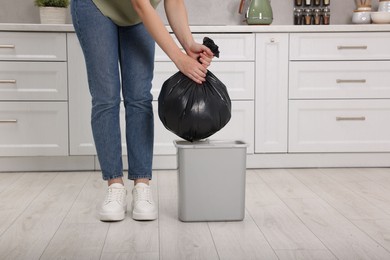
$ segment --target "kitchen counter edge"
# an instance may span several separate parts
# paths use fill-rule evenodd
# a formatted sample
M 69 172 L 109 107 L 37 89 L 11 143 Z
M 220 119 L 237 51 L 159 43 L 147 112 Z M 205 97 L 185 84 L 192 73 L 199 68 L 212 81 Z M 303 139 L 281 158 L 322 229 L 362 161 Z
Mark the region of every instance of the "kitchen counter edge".
M 207 33 L 266 33 L 289 32 L 301 32 L 303 33 L 308 32 L 312 33 L 319 32 L 390 32 L 390 24 L 367 24 L 363 25 L 348 24 L 344 25 L 309 25 L 305 26 L 303 25 L 299 26 L 295 25 L 271 25 L 267 26 L 249 25 L 218 25 L 190 26 L 192 32 L 194 33 L 198 32 Z M 74 32 L 74 28 L 72 24 L 63 24 L 59 25 L 49 24 L 28 24 L 6 23 L 0 23 L 0 31 L 16 31 L 39 32 Z M 170 27 L 166 26 L 168 30 L 171 31 Z

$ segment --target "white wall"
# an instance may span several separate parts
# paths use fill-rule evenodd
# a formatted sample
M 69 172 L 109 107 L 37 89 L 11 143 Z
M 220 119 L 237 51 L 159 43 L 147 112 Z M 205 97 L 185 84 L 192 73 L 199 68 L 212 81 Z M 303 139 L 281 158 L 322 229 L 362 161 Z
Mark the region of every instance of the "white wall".
M 191 25 L 208 25 L 243 24 L 242 20 L 243 16 L 238 14 L 238 10 L 239 0 L 185 0 L 189 14 L 189 20 Z M 34 0 L 0 0 L 0 23 L 39 23 L 39 15 L 38 8 L 34 6 Z M 351 23 L 352 12 L 355 8 L 354 0 L 331 0 L 331 24 L 342 24 Z M 277 25 L 284 24 L 293 24 L 292 16 L 293 0 L 271 0 L 271 4 L 274 12 L 274 20 L 273 24 Z M 164 14 L 163 3 L 157 8 L 166 23 L 166 19 Z M 373 0 L 374 7 L 375 9 L 379 0 Z M 68 23 L 72 22 L 68 14 Z

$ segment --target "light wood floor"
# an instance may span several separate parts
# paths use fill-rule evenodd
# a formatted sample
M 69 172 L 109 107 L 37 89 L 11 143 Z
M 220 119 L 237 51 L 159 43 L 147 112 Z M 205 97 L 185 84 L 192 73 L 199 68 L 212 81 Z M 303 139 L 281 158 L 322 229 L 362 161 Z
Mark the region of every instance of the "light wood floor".
M 177 175 L 175 171 L 155 171 L 153 183 L 154 195 L 159 207 L 159 219 L 151 222 L 136 222 L 128 216 L 123 222 L 105 223 L 99 221 L 96 214 L 96 207 L 104 197 L 106 187 L 99 172 L 0 173 L 0 259 L 166 259 L 171 260 L 180 259 L 267 259 L 370 259 L 390 259 L 390 169 L 360 169 L 298 169 L 248 170 L 246 182 L 246 214 L 243 222 L 220 222 L 186 223 L 180 222 L 177 217 Z M 131 191 L 131 182 L 126 185 Z M 130 204 L 131 196 L 129 191 L 128 199 Z

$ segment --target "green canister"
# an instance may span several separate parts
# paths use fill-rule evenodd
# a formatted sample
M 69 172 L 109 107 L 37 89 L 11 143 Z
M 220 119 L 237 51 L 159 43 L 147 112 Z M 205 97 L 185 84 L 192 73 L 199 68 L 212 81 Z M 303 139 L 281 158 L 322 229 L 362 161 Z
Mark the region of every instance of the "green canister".
M 250 25 L 269 25 L 272 23 L 273 19 L 273 14 L 271 5 L 269 1 L 270 0 L 251 0 L 251 2 L 247 12 L 247 23 Z

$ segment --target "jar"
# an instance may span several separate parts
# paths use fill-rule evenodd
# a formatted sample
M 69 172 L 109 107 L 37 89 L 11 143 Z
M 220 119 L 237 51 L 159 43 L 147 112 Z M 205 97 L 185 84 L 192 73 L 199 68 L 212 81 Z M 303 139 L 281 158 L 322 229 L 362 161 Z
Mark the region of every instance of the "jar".
M 295 0 L 295 5 L 297 6 L 301 6 L 303 2 L 303 0 Z
M 320 9 L 316 8 L 315 10 L 314 8 L 313 15 L 313 20 L 315 25 L 320 25 L 321 23 L 321 16 L 322 14 Z
M 323 5 L 326 6 L 330 5 L 330 0 L 323 0 Z
M 304 24 L 307 25 L 311 25 L 312 23 L 312 10 L 310 9 L 305 9 L 304 12 Z
M 322 10 L 323 16 L 323 24 L 325 25 L 329 25 L 330 23 L 330 9 L 327 7 L 326 7 Z
M 304 0 L 305 2 L 305 6 L 311 6 L 311 4 L 312 0 Z
M 314 0 L 314 4 L 315 6 L 319 6 L 321 4 L 321 0 Z
M 302 9 L 296 8 L 294 10 L 294 25 L 302 25 L 302 18 L 303 16 Z

